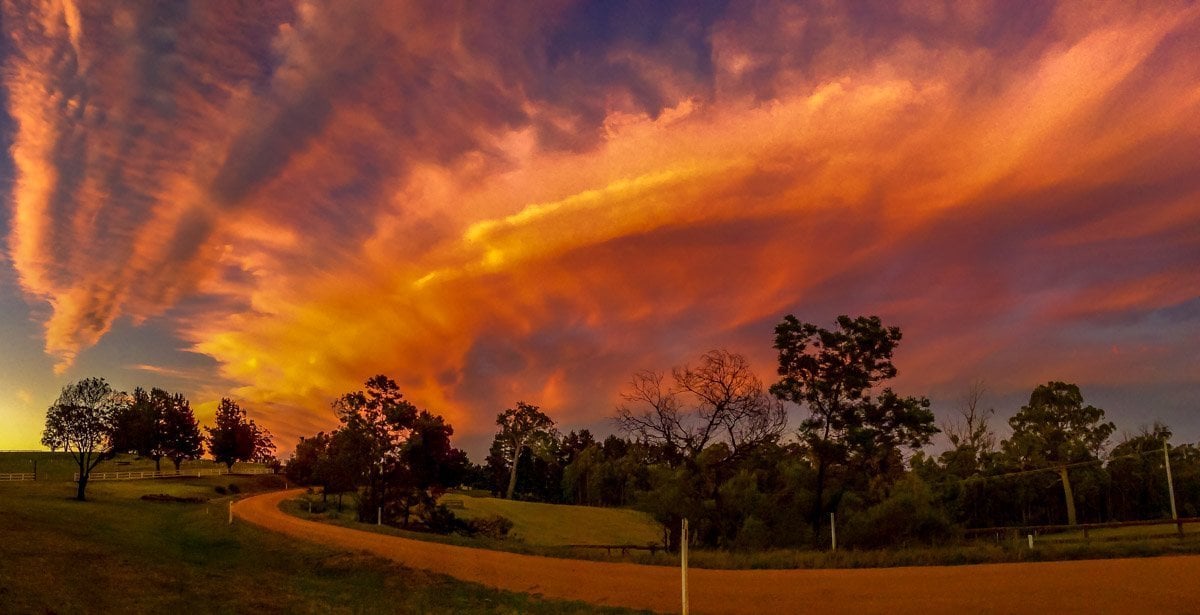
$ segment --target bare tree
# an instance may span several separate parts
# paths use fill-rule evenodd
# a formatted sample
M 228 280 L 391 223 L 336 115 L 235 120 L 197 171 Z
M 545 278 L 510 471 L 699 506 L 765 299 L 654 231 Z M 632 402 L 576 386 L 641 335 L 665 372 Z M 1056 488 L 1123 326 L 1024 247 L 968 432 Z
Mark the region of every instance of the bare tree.
M 957 416 L 943 423 L 942 428 L 954 448 L 971 451 L 977 461 L 981 455 L 992 451 L 995 447 L 995 435 L 990 428 L 989 421 L 995 414 L 994 408 L 983 408 L 981 403 L 986 391 L 985 383 L 981 380 L 974 381 L 963 398 L 957 411 Z
M 744 356 L 719 349 L 704 354 L 697 366 L 685 365 L 672 370 L 673 386 L 665 386 L 665 375 L 654 370 L 635 373 L 628 388 L 622 395 L 625 403 L 618 407 L 616 420 L 621 429 L 651 443 L 663 446 L 676 462 L 684 458 L 692 459 L 711 443 L 725 442 L 735 457 L 760 444 L 776 441 L 786 428 L 787 416 L 782 404 L 770 398 Z M 685 410 L 684 403 L 691 402 Z
M 690 432 L 684 428 L 680 410 L 680 402 L 678 392 L 664 385 L 664 373 L 644 369 L 634 374 L 629 384 L 629 389 L 620 395 L 626 402 L 617 408 L 616 420 L 621 430 L 634 434 L 641 439 L 663 445 L 670 451 L 679 451 Z

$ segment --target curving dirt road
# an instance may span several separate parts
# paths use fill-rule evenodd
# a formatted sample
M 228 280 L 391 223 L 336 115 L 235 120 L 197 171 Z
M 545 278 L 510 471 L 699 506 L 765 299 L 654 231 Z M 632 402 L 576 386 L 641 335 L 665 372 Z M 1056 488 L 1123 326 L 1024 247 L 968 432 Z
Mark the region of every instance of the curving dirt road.
M 947 613 L 1200 613 L 1200 556 L 1164 557 L 1013 564 L 837 570 L 691 570 L 689 576 L 691 610 L 695 613 L 786 613 L 790 612 L 922 614 Z M 233 504 L 236 517 L 284 534 L 341 549 L 367 552 L 410 566 L 502 589 L 600 604 L 675 613 L 680 607 L 680 572 L 676 568 L 549 558 L 418 541 L 307 521 L 281 512 L 279 503 L 302 492 L 293 490 L 255 496 Z

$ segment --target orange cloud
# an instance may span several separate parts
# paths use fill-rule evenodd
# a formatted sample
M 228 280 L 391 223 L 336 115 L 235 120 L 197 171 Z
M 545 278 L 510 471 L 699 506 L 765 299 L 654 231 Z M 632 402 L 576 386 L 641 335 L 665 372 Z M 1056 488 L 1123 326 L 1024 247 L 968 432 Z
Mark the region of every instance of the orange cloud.
M 582 424 L 605 416 L 632 370 L 668 367 L 721 344 L 748 353 L 768 375 L 771 325 L 788 311 L 822 323 L 839 313 L 877 313 L 905 328 L 905 386 L 925 387 L 972 380 L 983 370 L 1011 373 L 1012 387 L 1069 373 L 1095 379 L 1142 358 L 1161 366 L 1180 352 L 1144 327 L 1156 315 L 1182 309 L 1166 327 L 1178 332 L 1194 308 L 1196 276 L 1180 263 L 1199 254 L 1195 144 L 1200 136 L 1200 70 L 1190 58 L 1198 10 L 1181 6 L 1131 13 L 1062 7 L 1040 16 L 1037 28 L 993 23 L 1005 11 L 923 3 L 895 7 L 894 19 L 866 25 L 847 12 L 769 3 L 714 18 L 685 14 L 668 20 L 708 47 L 700 54 L 685 40 L 604 39 L 594 55 L 581 52 L 589 34 L 568 29 L 571 7 L 486 18 L 476 11 L 308 2 L 265 7 L 236 24 L 206 5 L 185 17 L 134 11 L 47 10 L 23 22 L 6 83 L 17 130 L 12 153 L 18 172 L 10 246 L 25 292 L 50 303 L 45 346 L 65 367 L 121 319 L 165 317 L 194 350 L 214 358 L 238 396 L 262 408 L 274 433 L 289 439 L 330 424 L 329 401 L 378 371 L 394 376 L 417 403 L 445 412 L 461 433 L 483 437 L 494 413 L 522 398 Z M 1142 379 L 1195 378 L 1166 366 Z M 155 60 L 153 41 L 174 41 L 174 53 Z M 155 81 L 157 63 L 174 62 L 170 83 Z M 1113 335 L 1144 341 L 1110 354 Z

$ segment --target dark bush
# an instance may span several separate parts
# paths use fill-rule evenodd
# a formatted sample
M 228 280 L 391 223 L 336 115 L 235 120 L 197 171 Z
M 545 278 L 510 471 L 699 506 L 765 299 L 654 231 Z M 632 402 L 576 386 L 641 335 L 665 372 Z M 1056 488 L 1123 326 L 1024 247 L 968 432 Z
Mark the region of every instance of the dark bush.
M 434 533 L 444 534 L 448 534 L 456 532 L 463 533 L 470 533 L 470 529 L 469 524 L 455 516 L 451 510 L 444 505 L 438 505 L 430 510 L 423 522 L 427 530 Z
M 238 485 L 234 484 L 229 484 L 227 488 L 230 494 L 236 494 L 240 493 L 240 489 Z
M 505 539 L 513 526 L 513 522 L 509 519 L 500 515 L 488 515 L 488 516 L 472 519 L 467 524 L 471 535 L 479 535 L 494 539 Z
M 223 495 L 227 494 L 227 491 L 225 487 L 221 486 L 217 486 L 214 488 L 215 492 L 221 495 Z
M 174 496 L 167 494 L 147 494 L 140 497 L 140 499 L 146 501 L 166 502 L 185 503 L 204 503 L 208 500 L 198 497 L 184 497 Z

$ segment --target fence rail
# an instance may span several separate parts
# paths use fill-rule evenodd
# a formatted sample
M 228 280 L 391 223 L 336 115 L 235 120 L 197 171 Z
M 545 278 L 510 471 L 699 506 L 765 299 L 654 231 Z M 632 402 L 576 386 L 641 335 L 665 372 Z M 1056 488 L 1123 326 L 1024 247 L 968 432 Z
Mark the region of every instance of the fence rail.
M 272 474 L 273 470 L 262 468 L 232 471 L 220 468 L 213 469 L 187 470 L 178 472 L 166 471 L 134 471 L 89 473 L 88 481 L 125 480 L 164 478 L 194 477 L 230 475 L 253 475 Z M 72 480 L 78 482 L 80 473 L 75 472 Z
M 17 481 L 31 481 L 36 480 L 36 475 L 32 473 L 0 473 L 0 482 Z
M 1179 533 L 1183 533 L 1183 524 L 1200 523 L 1200 517 L 1192 518 L 1145 520 L 1067 525 L 1013 526 L 968 529 L 963 532 L 966 537 L 994 535 L 998 539 L 1008 536 L 1020 536 L 1026 534 L 1050 534 L 1077 531 L 1082 531 L 1084 539 L 1088 538 L 1089 531 L 1101 529 L 1144 526 L 1171 525 L 1176 526 Z
M 573 544 L 575 545 L 565 545 L 566 547 L 576 549 L 605 549 L 610 556 L 613 550 L 619 550 L 622 555 L 628 555 L 629 551 L 634 550 L 642 550 L 649 551 L 652 555 L 660 550 L 664 550 L 664 547 L 660 545 L 633 545 L 629 544 L 621 545 Z

